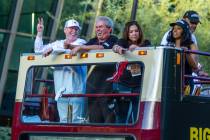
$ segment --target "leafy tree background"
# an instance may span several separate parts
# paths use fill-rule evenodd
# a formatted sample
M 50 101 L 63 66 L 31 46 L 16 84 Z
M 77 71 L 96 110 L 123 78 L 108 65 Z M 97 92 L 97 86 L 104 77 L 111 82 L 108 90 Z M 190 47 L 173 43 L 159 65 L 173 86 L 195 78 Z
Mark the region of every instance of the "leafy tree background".
M 137 18 L 143 29 L 146 37 L 150 39 L 153 43 L 153 45 L 159 45 L 162 38 L 165 32 L 170 28 L 169 25 L 170 23 L 182 18 L 182 17 L 187 10 L 194 10 L 198 12 L 201 17 L 201 24 L 198 25 L 195 33 L 198 43 L 199 50 L 204 51 L 210 52 L 210 39 L 209 41 L 210 34 L 209 30 L 210 16 L 209 6 L 210 0 L 161 0 L 157 1 L 151 0 L 140 0 L 139 2 Z M 210 68 L 209 64 L 210 62 L 210 58 L 200 56 L 200 61 L 206 71 L 210 72 Z
M 201 18 L 201 24 L 198 25 L 195 34 L 197 38 L 199 50 L 204 51 L 210 52 L 210 25 L 209 27 L 210 21 L 210 12 L 209 8 L 210 0 L 139 0 L 138 5 L 138 9 L 136 19 L 140 24 L 143 29 L 145 36 L 145 38 L 150 39 L 153 45 L 157 46 L 159 45 L 164 34 L 170 27 L 169 25 L 170 23 L 182 18 L 182 17 L 187 10 L 194 10 L 198 12 Z M 129 12 L 130 8 L 123 9 L 116 8 L 117 4 L 114 4 L 114 6 L 110 6 L 106 9 L 104 13 L 110 16 L 117 22 L 117 28 L 122 29 L 122 24 L 129 20 Z M 200 63 L 204 66 L 204 70 L 210 72 L 210 57 L 206 57 L 200 56 Z M 132 7 L 132 0 L 125 2 L 126 7 Z M 105 3 L 112 5 L 109 0 Z M 111 11 L 115 11 L 114 13 Z M 119 23 L 120 20 L 120 25 Z
M 151 41 L 153 45 L 158 46 L 164 34 L 170 27 L 169 25 L 170 23 L 182 18 L 183 14 L 188 10 L 194 10 L 198 12 L 201 17 L 202 24 L 199 24 L 195 33 L 197 38 L 198 44 L 200 50 L 210 52 L 210 39 L 209 41 L 210 34 L 209 30 L 210 26 L 209 27 L 210 19 L 210 12 L 209 8 L 210 0 L 138 0 L 138 8 L 137 12 L 136 19 L 140 24 L 144 32 L 144 36 Z M 88 33 L 87 27 L 88 28 L 93 25 L 96 14 L 108 16 L 112 18 L 115 24 L 114 29 L 114 34 L 121 38 L 122 34 L 122 31 L 124 27 L 125 22 L 129 21 L 133 2 L 133 0 L 83 0 L 79 1 L 77 0 L 73 0 L 69 1 L 67 0 L 63 11 L 64 13 L 62 17 L 62 25 L 66 19 L 71 17 L 75 18 L 83 23 L 83 27 L 82 36 L 88 40 L 90 38 L 94 35 L 94 27 L 92 26 Z M 210 58 L 200 56 L 200 61 L 206 71 L 210 72 L 210 65 L 209 67 Z M 98 7 L 98 3 L 102 3 L 102 7 Z M 73 8 L 68 8 L 73 4 L 74 4 Z M 76 1 L 77 5 L 74 5 Z

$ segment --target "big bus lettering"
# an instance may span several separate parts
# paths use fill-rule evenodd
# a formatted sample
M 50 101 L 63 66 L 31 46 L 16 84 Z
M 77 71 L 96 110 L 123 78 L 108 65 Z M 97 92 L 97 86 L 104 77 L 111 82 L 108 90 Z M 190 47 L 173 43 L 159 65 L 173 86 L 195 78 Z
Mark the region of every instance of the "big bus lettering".
M 198 127 L 200 128 L 196 127 L 190 127 L 190 140 L 202 140 L 200 139 L 205 140 L 210 140 L 210 128 L 202 128 Z

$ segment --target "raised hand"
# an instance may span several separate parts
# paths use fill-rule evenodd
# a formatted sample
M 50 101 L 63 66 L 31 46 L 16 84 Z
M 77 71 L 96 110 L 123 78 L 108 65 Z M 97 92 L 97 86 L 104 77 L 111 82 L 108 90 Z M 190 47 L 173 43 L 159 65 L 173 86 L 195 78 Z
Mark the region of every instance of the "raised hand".
M 43 33 L 44 29 L 44 22 L 42 17 L 40 17 L 38 18 L 37 31 L 39 33 Z

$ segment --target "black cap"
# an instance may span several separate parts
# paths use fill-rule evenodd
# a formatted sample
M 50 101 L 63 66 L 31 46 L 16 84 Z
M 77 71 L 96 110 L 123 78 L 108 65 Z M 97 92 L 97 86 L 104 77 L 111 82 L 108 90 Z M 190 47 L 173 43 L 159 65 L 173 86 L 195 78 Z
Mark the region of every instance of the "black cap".
M 202 23 L 200 21 L 200 17 L 198 13 L 196 11 L 190 10 L 188 12 L 187 10 L 183 17 L 183 18 L 187 18 L 191 21 L 189 22 Z
M 181 19 L 182 20 L 177 20 L 176 22 L 172 23 L 170 23 L 170 27 L 171 25 L 172 27 L 176 25 L 180 26 L 184 31 L 184 32 L 188 32 L 189 30 L 189 25 L 185 20 Z

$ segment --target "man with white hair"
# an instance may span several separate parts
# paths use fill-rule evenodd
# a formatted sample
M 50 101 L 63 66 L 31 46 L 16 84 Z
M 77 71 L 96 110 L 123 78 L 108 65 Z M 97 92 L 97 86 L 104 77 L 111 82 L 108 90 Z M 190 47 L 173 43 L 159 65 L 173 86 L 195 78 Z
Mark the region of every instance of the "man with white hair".
M 84 94 L 85 93 L 86 85 L 86 81 L 87 67 L 85 66 L 58 66 L 60 67 L 55 67 L 54 72 L 54 79 L 55 93 L 56 95 L 55 100 L 57 101 L 57 105 L 60 121 L 60 122 L 65 123 L 67 123 L 68 115 L 68 113 L 71 113 L 68 109 L 69 105 L 72 107 L 72 117 L 70 121 L 72 121 L 72 123 L 81 123 L 83 120 L 85 115 L 84 113 L 84 109 L 85 103 L 84 98 L 77 97 L 77 98 L 73 97 L 67 98 L 62 97 L 62 94 L 67 94 L 71 93 L 76 94 L 76 93 L 80 94 Z M 37 30 L 37 34 L 34 46 L 34 49 L 35 53 L 41 53 L 45 56 L 47 56 L 51 53 L 56 52 L 64 52 L 68 53 L 72 50 L 68 49 L 64 49 L 66 45 L 82 45 L 86 43 L 86 41 L 82 39 L 78 38 L 79 32 L 81 28 L 79 24 L 76 20 L 72 19 L 65 22 L 64 32 L 66 37 L 64 40 L 58 40 L 54 42 L 44 45 L 43 42 L 42 37 L 44 29 L 43 19 L 39 17 L 38 21 Z

